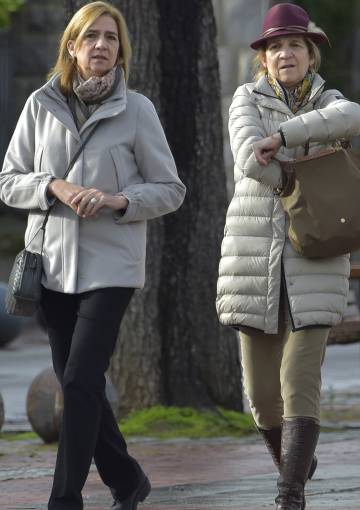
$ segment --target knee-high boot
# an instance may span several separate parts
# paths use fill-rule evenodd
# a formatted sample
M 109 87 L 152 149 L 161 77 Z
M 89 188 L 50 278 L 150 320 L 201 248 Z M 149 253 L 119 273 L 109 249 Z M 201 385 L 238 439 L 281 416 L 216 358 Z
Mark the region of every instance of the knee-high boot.
M 281 443 L 282 428 L 281 426 L 278 427 L 274 427 L 270 429 L 264 429 L 257 427 L 257 429 L 261 434 L 264 440 L 266 446 L 268 450 L 272 457 L 274 463 L 277 469 L 280 470 Z M 316 469 L 317 465 L 317 458 L 318 457 L 314 456 L 311 465 L 309 473 L 308 478 L 311 479 Z
M 284 420 L 282 430 L 281 448 L 280 475 L 278 479 L 278 495 L 276 498 L 275 510 L 301 510 L 305 508 L 304 489 L 314 457 L 314 453 L 318 439 L 320 427 L 318 423 L 310 418 L 301 417 L 290 420 Z

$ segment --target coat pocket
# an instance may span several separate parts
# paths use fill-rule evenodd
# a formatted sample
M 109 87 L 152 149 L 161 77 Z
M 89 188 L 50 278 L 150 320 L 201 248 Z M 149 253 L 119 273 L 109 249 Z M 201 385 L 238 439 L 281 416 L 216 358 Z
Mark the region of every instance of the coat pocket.
M 123 190 L 125 186 L 124 179 L 124 170 L 125 168 L 123 160 L 119 150 L 118 147 L 114 147 L 110 149 L 110 153 L 114 164 L 115 174 L 117 180 L 118 186 L 118 191 L 122 191 Z
M 34 172 L 41 172 L 42 168 L 42 164 L 43 156 L 44 149 L 42 145 L 39 144 L 36 148 L 34 159 Z
M 109 149 L 102 150 L 85 148 L 84 153 L 82 176 L 82 182 L 85 187 L 90 188 L 96 188 L 106 193 L 115 194 L 120 191 L 120 185 L 115 165 L 111 153 Z

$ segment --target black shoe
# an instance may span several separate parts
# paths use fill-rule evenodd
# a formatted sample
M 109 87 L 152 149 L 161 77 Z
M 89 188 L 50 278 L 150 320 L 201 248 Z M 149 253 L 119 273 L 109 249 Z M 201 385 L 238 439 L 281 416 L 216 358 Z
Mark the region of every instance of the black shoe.
M 138 486 L 130 495 L 127 499 L 120 501 L 116 496 L 110 510 L 137 510 L 138 504 L 144 501 L 149 494 L 151 490 L 151 485 L 149 480 L 144 474 Z

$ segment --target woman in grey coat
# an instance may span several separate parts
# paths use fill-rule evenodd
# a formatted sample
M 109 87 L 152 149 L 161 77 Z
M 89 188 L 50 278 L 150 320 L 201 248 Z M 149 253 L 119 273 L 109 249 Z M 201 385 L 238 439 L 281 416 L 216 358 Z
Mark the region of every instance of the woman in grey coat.
M 145 273 L 146 221 L 176 210 L 184 199 L 185 187 L 178 177 L 175 164 L 153 104 L 142 95 L 127 89 L 131 51 L 124 19 L 118 10 L 106 2 L 92 2 L 79 10 L 69 23 L 62 37 L 57 61 L 49 82 L 30 96 L 21 115 L 6 155 L 0 179 L 1 199 L 9 205 L 30 210 L 25 239 L 32 251 L 41 252 L 42 235 L 39 231 L 48 207 L 54 203 L 47 223 L 43 248 L 43 294 L 41 306 L 47 324 L 55 372 L 62 385 L 64 400 L 64 412 L 53 486 L 48 506 L 49 510 L 83 510 L 81 493 L 93 456 L 103 482 L 111 489 L 114 499 L 112 510 L 136 510 L 139 502 L 144 500 L 150 491 L 150 482 L 137 462 L 130 456 L 104 392 L 106 371 L 114 348 L 121 320 L 135 288 L 143 288 Z M 67 178 L 63 179 L 67 166 L 83 141 L 94 128 L 91 137 L 77 159 Z
M 293 158 L 331 146 L 341 139 L 348 139 L 360 133 L 360 106 L 346 100 L 338 90 L 325 90 L 324 80 L 316 73 L 320 63 L 319 44 L 327 41 L 326 35 L 310 21 L 308 14 L 299 6 L 285 3 L 275 5 L 266 14 L 262 36 L 250 45 L 258 51 L 255 59 L 258 81 L 241 86 L 235 93 L 230 109 L 229 130 L 235 165 L 235 193 L 228 209 L 219 270 L 217 308 L 221 322 L 240 331 L 244 386 L 257 427 L 262 434 L 280 472 L 276 510 L 299 510 L 305 508 L 304 487 L 306 480 L 313 475 L 317 462 L 314 453 L 319 433 L 320 409 L 321 368 L 330 327 L 341 320 L 347 301 L 349 269 L 349 256 L 321 259 L 306 259 L 295 252 L 287 236 L 288 224 L 279 196 L 282 186 L 282 175 L 279 160 Z

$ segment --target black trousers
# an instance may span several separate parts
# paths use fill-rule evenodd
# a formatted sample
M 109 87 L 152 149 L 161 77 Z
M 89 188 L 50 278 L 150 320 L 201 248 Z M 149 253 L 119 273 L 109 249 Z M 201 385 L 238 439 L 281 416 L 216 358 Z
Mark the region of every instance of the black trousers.
M 103 482 L 111 488 L 115 489 L 120 500 L 125 499 L 138 485 L 141 469 L 135 460 L 128 454 L 126 443 L 120 431 L 109 403 L 105 395 L 105 376 L 115 345 L 121 321 L 134 290 L 130 288 L 106 288 L 73 295 L 43 289 L 41 308 L 46 322 L 51 347 L 54 370 L 61 384 L 64 398 L 64 410 L 52 491 L 48 506 L 48 510 L 83 510 L 81 491 L 85 483 L 93 457 Z

